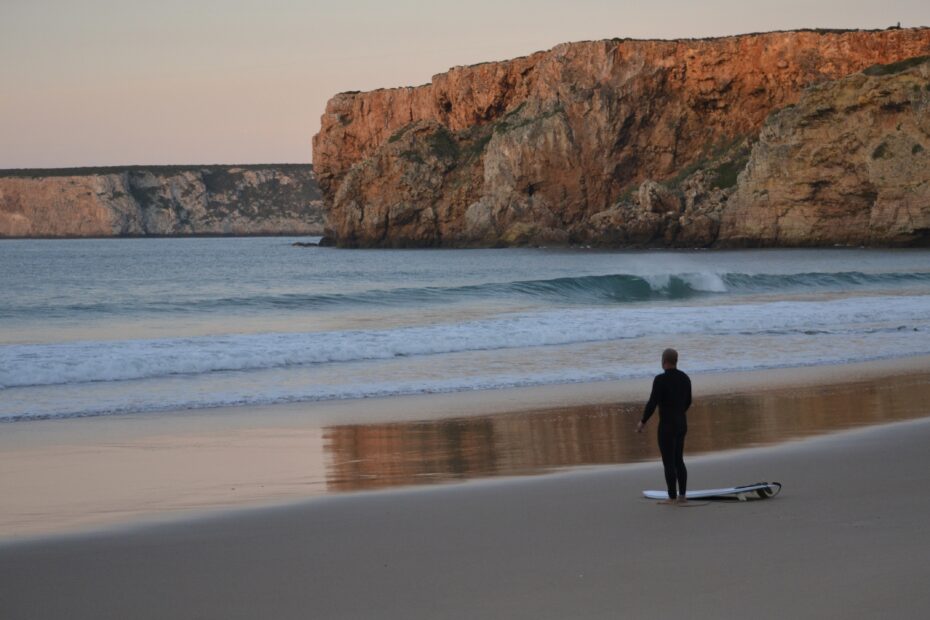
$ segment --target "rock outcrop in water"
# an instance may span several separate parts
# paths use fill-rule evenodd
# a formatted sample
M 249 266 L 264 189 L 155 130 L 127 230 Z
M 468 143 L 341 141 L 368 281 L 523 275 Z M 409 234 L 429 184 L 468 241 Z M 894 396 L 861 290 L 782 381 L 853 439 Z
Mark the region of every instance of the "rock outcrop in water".
M 0 237 L 81 237 L 96 236 L 322 234 L 323 226 L 322 201 L 310 164 L 273 164 L 236 166 L 178 166 L 0 171 Z
M 775 146 L 773 129 L 754 147 L 765 119 L 775 110 L 797 104 L 806 87 L 854 74 L 868 67 L 930 53 L 930 28 L 840 32 L 822 31 L 781 32 L 702 40 L 656 41 L 615 40 L 566 44 L 519 59 L 452 69 L 425 86 L 336 95 L 328 104 L 320 133 L 314 137 L 314 164 L 326 202 L 329 236 L 343 246 L 472 246 L 568 243 L 616 245 L 800 245 L 853 242 L 918 244 L 922 238 L 907 220 L 916 203 L 893 208 L 891 179 L 875 217 L 889 232 L 871 236 L 804 233 L 800 220 L 813 221 L 819 209 L 835 210 L 837 205 L 808 200 L 789 207 L 811 211 L 798 219 L 778 214 L 779 225 L 753 225 L 788 205 L 770 191 L 768 204 L 755 199 L 768 183 L 763 162 L 784 150 Z M 837 114 L 823 116 L 820 123 L 836 122 L 837 140 L 845 122 L 864 122 L 869 113 L 837 108 Z M 751 174 L 744 175 L 749 186 L 736 188 L 738 176 L 751 157 Z M 907 108 L 879 107 L 885 114 L 908 114 Z M 817 164 L 844 168 L 842 158 Z M 898 157 L 899 149 L 887 148 L 888 157 Z M 844 156 L 838 144 L 830 157 Z

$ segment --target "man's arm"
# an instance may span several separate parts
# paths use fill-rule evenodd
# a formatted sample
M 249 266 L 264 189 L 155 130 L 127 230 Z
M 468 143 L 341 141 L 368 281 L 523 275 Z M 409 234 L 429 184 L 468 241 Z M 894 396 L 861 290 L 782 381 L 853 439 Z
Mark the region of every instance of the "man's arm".
M 687 396 L 685 404 L 685 412 L 689 409 L 692 403 L 692 386 L 689 377 L 687 380 Z
M 643 428 L 653 414 L 658 404 L 660 386 L 659 382 L 661 375 L 655 378 L 653 384 L 650 397 L 645 407 L 643 415 L 637 427 L 637 432 L 641 432 Z

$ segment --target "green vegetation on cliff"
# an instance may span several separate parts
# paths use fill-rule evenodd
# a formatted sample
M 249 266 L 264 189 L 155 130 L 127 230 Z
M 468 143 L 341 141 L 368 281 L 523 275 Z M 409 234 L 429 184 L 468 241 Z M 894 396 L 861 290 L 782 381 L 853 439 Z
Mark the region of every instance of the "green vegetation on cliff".
M 870 76 L 883 76 L 896 74 L 930 61 L 930 56 L 919 56 L 887 64 L 877 64 L 865 69 L 863 73 Z

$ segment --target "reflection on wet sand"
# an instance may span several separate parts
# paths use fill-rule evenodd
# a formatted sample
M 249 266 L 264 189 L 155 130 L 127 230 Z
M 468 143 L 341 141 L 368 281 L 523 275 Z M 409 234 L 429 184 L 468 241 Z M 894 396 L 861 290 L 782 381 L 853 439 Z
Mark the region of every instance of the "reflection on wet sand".
M 327 493 L 507 475 L 536 474 L 567 467 L 605 465 L 656 459 L 655 424 L 642 436 L 632 432 L 643 404 L 573 406 L 516 413 L 450 418 L 450 406 L 466 415 L 482 407 L 480 398 L 467 405 L 468 394 L 449 399 L 415 399 L 363 403 L 379 415 L 403 416 L 396 403 L 410 402 L 420 422 L 371 423 L 330 425 L 308 422 L 309 412 L 296 407 L 294 418 L 278 417 L 275 424 L 259 425 L 262 412 L 254 409 L 222 416 L 154 416 L 15 424 L 0 432 L 0 539 L 65 531 L 229 507 L 293 501 Z M 820 387 L 745 391 L 711 398 L 698 396 L 689 420 L 688 454 L 748 447 L 845 428 L 930 415 L 930 372 Z M 696 388 L 709 385 L 711 379 L 697 380 Z M 328 419 L 346 419 L 333 413 Z
M 328 427 L 323 434 L 328 457 L 327 486 L 330 491 L 361 490 L 490 476 L 535 474 L 568 467 L 628 463 L 659 458 L 654 438 L 655 424 L 651 422 L 649 432 L 639 435 L 632 432 L 641 410 L 640 405 L 595 405 L 454 419 Z M 874 381 L 716 397 L 697 400 L 689 414 L 688 455 L 762 445 L 848 428 L 925 416 L 930 398 L 930 378 L 926 375 L 909 375 Z

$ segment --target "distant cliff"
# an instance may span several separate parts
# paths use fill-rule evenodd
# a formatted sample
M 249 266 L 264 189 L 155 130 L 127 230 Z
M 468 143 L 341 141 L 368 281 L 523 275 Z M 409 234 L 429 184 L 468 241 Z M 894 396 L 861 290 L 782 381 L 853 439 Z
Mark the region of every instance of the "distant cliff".
M 0 237 L 85 237 L 92 236 L 321 234 L 323 227 L 322 202 L 311 165 L 306 164 L 271 164 L 232 166 L 147 166 L 35 170 L 0 170 Z
M 515 60 L 454 68 L 421 87 L 339 94 L 328 103 L 320 133 L 314 137 L 314 165 L 326 203 L 329 237 L 342 246 L 471 246 L 580 243 L 610 245 L 801 245 L 843 243 L 926 244 L 917 222 L 928 206 L 909 201 L 907 208 L 890 206 L 898 190 L 888 176 L 885 189 L 855 195 L 879 201 L 874 221 L 886 234 L 846 234 L 836 227 L 846 216 L 834 213 L 842 197 L 844 122 L 866 123 L 914 113 L 908 106 L 862 107 L 857 116 L 848 105 L 817 117 L 820 126 L 835 122 L 833 161 L 817 160 L 814 147 L 797 151 L 808 156 L 809 177 L 831 169 L 831 191 L 819 190 L 803 199 L 775 191 L 780 174 L 800 174 L 800 164 L 765 168 L 764 162 L 790 150 L 791 138 L 776 146 L 778 130 L 768 128 L 760 140 L 763 125 L 772 112 L 798 103 L 805 88 L 854 74 L 873 66 L 930 54 L 930 28 L 875 31 L 792 31 L 698 40 L 656 41 L 614 40 L 565 44 Z M 920 119 L 900 122 L 921 146 L 927 141 Z M 817 220 L 818 209 L 833 214 L 806 229 L 796 222 Z M 804 129 L 798 133 L 813 141 L 823 138 Z M 786 113 L 779 125 L 787 130 L 792 114 Z M 896 79 L 891 75 L 866 76 L 869 80 Z M 888 159 L 904 154 L 888 146 Z M 775 218 L 778 225 L 754 225 Z M 863 126 L 860 139 L 871 144 Z M 833 202 L 817 202 L 830 194 Z

